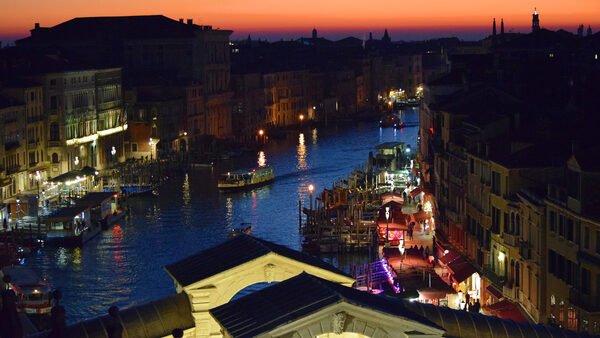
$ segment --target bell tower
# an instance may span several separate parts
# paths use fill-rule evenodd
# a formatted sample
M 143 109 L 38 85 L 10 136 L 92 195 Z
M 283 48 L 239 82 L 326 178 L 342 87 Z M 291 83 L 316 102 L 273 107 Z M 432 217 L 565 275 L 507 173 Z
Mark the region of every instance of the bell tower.
M 539 19 L 539 15 L 536 8 L 535 7 L 532 17 L 532 32 L 536 32 L 540 30 Z

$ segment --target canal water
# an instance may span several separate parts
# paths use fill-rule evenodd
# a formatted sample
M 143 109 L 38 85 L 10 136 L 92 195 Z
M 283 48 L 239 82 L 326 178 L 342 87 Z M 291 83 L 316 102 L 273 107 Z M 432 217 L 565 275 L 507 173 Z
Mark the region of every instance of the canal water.
M 44 248 L 32 254 L 25 262 L 63 292 L 63 304 L 67 311 L 67 319 L 70 323 L 105 314 L 110 305 L 124 307 L 143 303 L 175 293 L 174 284 L 164 270 L 164 266 L 192 254 L 220 243 L 228 238 L 228 231 L 244 222 L 253 223 L 253 235 L 300 250 L 301 238 L 298 229 L 298 200 L 308 203 L 308 184 L 314 184 L 316 193 L 351 173 L 353 169 L 364 165 L 369 153 L 379 143 L 391 141 L 407 142 L 415 151 L 418 131 L 418 110 L 409 109 L 402 115 L 408 126 L 402 130 L 380 129 L 376 122 L 292 132 L 283 140 L 269 142 L 259 154 L 230 160 L 213 169 L 192 169 L 188 173 L 173 175 L 159 190 L 158 196 L 135 197 L 128 200 L 132 217 L 104 232 L 81 248 L 70 249 L 58 248 Z M 256 166 L 258 161 L 273 166 L 277 178 L 274 183 L 251 191 L 225 194 L 218 191 L 216 181 L 219 174 L 233 169 Z M 322 257 L 346 270 L 354 263 L 364 261 L 365 257 L 345 255 Z

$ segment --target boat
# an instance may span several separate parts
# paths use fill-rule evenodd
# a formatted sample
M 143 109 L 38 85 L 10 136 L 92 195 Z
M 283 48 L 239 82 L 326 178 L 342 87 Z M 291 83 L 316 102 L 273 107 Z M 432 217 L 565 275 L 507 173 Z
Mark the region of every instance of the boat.
M 385 128 L 395 127 L 397 125 L 402 122 L 400 118 L 400 117 L 395 114 L 386 114 L 386 115 L 382 117 L 380 121 L 379 120 L 380 127 Z
M 193 162 L 195 163 L 191 163 L 190 166 L 192 168 L 213 168 L 214 166 L 214 162 L 207 163 Z
M 231 191 L 247 189 L 267 184 L 274 180 L 273 168 L 267 166 L 255 168 L 250 170 L 246 170 L 231 172 L 221 175 L 218 184 L 218 188 L 224 191 Z
M 119 199 L 118 193 L 114 192 L 90 192 L 80 199 L 76 200 L 76 205 L 90 208 L 91 220 L 92 224 L 99 223 L 104 231 L 110 226 L 125 216 L 124 210 L 120 207 L 118 197 Z
M 407 105 L 412 107 L 416 107 L 420 105 L 420 98 L 415 96 L 413 97 L 409 97 L 407 101 Z
M 401 129 L 405 127 L 405 123 L 402 121 L 398 122 L 400 123 L 394 124 L 393 128 L 396 129 Z
M 229 233 L 229 237 L 234 237 L 241 234 L 250 235 L 252 234 L 253 226 L 249 223 L 241 223 L 239 228 L 233 228 Z
M 89 207 L 80 205 L 72 207 L 62 208 L 49 215 L 44 221 L 46 228 L 45 238 L 43 240 L 45 245 L 69 247 L 76 247 L 82 245 L 101 232 L 101 223 L 91 223 L 91 216 Z
M 48 282 L 42 279 L 31 269 L 23 266 L 15 265 L 2 268 L 2 275 L 10 275 L 11 279 L 10 288 L 14 291 L 17 296 L 17 310 L 26 314 L 49 314 L 52 307 L 51 301 L 52 295 L 52 289 Z
M 121 193 L 127 197 L 131 197 L 146 194 L 151 194 L 156 187 L 154 185 L 148 184 L 136 184 L 132 185 L 121 185 Z

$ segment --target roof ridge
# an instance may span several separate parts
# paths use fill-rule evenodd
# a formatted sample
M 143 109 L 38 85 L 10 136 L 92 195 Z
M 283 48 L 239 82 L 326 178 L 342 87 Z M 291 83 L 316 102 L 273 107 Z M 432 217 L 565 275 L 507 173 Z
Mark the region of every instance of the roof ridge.
M 247 234 L 243 234 L 242 232 L 241 236 L 236 236 L 233 238 L 237 237 L 246 238 L 256 243 L 262 248 L 271 253 L 275 253 L 265 242 L 265 241 L 259 238 Z M 277 245 L 279 245 L 275 243 L 273 243 L 271 244 Z

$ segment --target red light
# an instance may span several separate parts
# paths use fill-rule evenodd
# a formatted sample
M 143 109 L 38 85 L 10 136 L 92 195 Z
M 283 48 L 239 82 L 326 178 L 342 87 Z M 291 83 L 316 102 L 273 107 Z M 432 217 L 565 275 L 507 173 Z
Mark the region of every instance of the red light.
M 118 194 L 114 194 L 114 198 L 117 199 L 118 198 Z
M 434 135 L 432 134 L 434 134 L 434 129 L 435 128 L 431 127 L 429 129 L 430 134 Z

